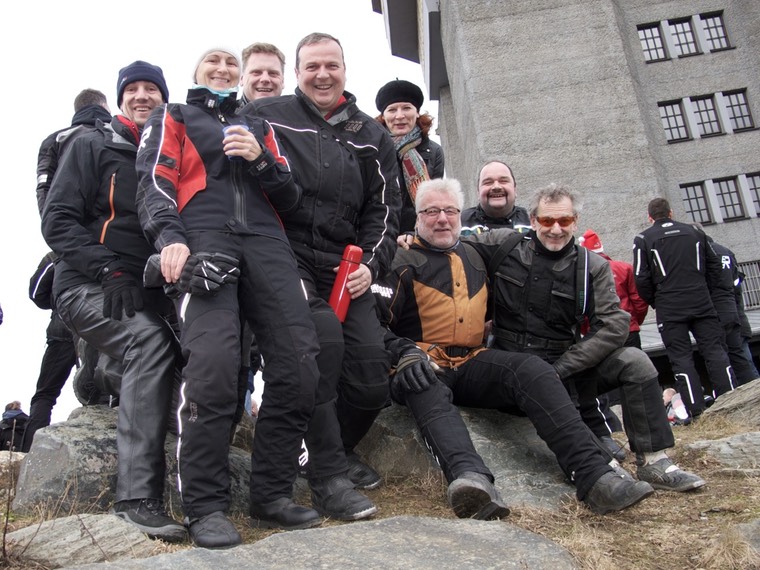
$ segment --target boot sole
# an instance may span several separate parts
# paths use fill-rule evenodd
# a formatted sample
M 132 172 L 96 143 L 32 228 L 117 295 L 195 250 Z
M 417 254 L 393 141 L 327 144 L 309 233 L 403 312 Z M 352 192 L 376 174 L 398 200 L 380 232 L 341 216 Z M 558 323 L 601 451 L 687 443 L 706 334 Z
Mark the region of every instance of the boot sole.
M 133 526 L 145 534 L 152 539 L 159 539 L 166 542 L 175 543 L 185 541 L 188 537 L 185 527 L 177 523 L 177 526 L 171 525 L 167 525 L 163 527 L 152 527 L 138 523 L 130 518 L 126 512 L 112 512 L 112 514 Z
M 322 524 L 322 519 L 320 518 L 312 519 L 296 525 L 284 525 L 274 520 L 262 519 L 251 517 L 250 522 L 251 528 L 264 529 L 298 530 L 313 528 Z
M 354 484 L 356 489 L 367 490 L 372 490 L 378 488 L 382 483 L 382 478 L 371 483 L 362 483 L 351 480 Z
M 491 520 L 508 516 L 510 512 L 509 508 L 504 505 L 494 501 L 486 490 L 471 486 L 467 486 L 454 490 L 449 497 L 450 504 L 455 513 L 458 518 L 474 518 L 480 520 Z
M 602 508 L 595 507 L 588 505 L 590 510 L 596 514 L 603 515 L 612 512 L 619 512 L 636 504 L 655 493 L 655 489 L 650 485 L 649 489 L 632 496 L 622 504 L 618 506 Z
M 344 514 L 346 513 L 332 513 L 317 506 L 312 503 L 312 507 L 319 513 L 324 516 L 335 520 L 350 521 L 363 520 L 361 519 L 369 518 L 378 512 L 377 506 L 373 505 L 371 507 L 355 513 Z
M 699 481 L 696 481 L 683 485 L 676 487 L 661 483 L 647 481 L 652 487 L 659 490 L 675 492 L 686 492 L 697 489 L 702 487 L 707 483 L 703 480 Z

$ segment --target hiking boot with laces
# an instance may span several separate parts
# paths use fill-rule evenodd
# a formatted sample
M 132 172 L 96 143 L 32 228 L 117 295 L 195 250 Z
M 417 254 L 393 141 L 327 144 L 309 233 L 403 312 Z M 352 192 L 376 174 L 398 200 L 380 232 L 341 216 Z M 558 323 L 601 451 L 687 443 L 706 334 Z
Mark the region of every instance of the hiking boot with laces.
M 355 489 L 353 484 L 346 474 L 340 474 L 319 479 L 310 479 L 312 503 L 313 508 L 319 513 L 324 516 L 339 520 L 350 521 L 368 518 L 374 515 L 378 509 L 371 500 Z
M 644 464 L 644 460 L 641 456 L 637 456 L 637 476 L 640 480 L 648 482 L 656 489 L 683 492 L 696 489 L 705 485 L 706 483 L 702 478 L 692 473 L 683 470 L 666 457 L 649 464 Z
M 594 483 L 582 501 L 596 514 L 605 514 L 609 512 L 622 510 L 635 504 L 654 493 L 653 486 L 643 481 L 636 481 L 630 476 L 626 477 L 613 471 L 607 471 Z
M 111 512 L 116 516 L 132 524 L 151 538 L 157 538 L 169 542 L 177 542 L 185 540 L 187 536 L 185 527 L 166 514 L 162 500 L 157 499 L 122 500 L 114 504 Z
M 349 478 L 354 484 L 355 488 L 369 490 L 377 488 L 382 482 L 382 477 L 371 467 L 362 461 L 356 453 L 348 453 L 346 457 L 348 465 L 348 470 L 347 474 Z
M 503 501 L 495 487 L 488 476 L 475 472 L 465 472 L 454 480 L 449 486 L 447 492 L 447 497 L 450 505 L 458 518 L 471 518 L 479 520 L 492 520 L 504 518 L 510 514 L 510 510 Z

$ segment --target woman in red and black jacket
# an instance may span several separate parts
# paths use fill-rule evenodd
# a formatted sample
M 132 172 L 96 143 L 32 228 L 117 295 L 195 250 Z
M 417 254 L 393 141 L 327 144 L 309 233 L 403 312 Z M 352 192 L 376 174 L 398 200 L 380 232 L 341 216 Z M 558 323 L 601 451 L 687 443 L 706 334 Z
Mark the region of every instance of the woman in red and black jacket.
M 291 498 L 301 441 L 312 412 L 318 373 L 315 359 L 319 346 L 293 256 L 276 209 L 287 211 L 299 205 L 299 192 L 267 122 L 247 114 L 236 115 L 236 90 L 241 72 L 237 55 L 216 47 L 201 56 L 186 104 L 169 104 L 154 111 L 145 128 L 136 164 L 140 180 L 138 201 L 141 225 L 161 255 L 161 271 L 167 283 L 174 283 L 182 294 L 177 300 L 183 354 L 186 358 L 180 404 L 179 476 L 183 510 L 188 519 L 190 536 L 197 546 L 222 547 L 240 543 L 240 536 L 224 513 L 229 507 L 228 457 L 231 425 L 237 402 L 237 379 L 241 361 L 240 320 L 249 322 L 267 365 L 264 374 L 266 394 L 259 413 L 252 457 L 250 510 L 256 524 L 263 527 L 306 528 L 322 521 L 316 511 L 295 505 Z M 239 280 L 228 279 L 239 270 Z

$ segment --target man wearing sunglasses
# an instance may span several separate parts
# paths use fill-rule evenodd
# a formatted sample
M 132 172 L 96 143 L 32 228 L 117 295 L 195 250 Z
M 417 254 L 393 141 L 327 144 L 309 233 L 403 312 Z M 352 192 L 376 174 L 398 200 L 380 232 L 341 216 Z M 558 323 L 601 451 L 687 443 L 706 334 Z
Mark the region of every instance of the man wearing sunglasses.
M 703 486 L 706 482 L 696 475 L 682 470 L 669 459 L 664 450 L 674 445 L 674 438 L 663 406 L 657 371 L 645 353 L 636 348 L 623 346 L 629 331 L 629 315 L 620 308 L 611 270 L 606 260 L 575 244 L 579 206 L 576 196 L 566 188 L 552 184 L 538 192 L 532 199 L 530 213 L 532 230 L 524 236 L 510 239 L 508 230 L 497 230 L 467 238 L 489 265 L 494 301 L 493 328 L 495 346 L 504 350 L 534 354 L 551 364 L 570 393 L 582 401 L 616 388 L 620 388 L 624 425 L 631 449 L 636 453 L 638 478 L 648 482 L 658 490 L 687 491 Z M 581 338 L 580 327 L 588 319 L 589 332 Z M 502 242 L 509 242 L 511 247 L 501 248 Z
M 460 242 L 462 195 L 460 184 L 451 178 L 426 181 L 419 186 L 416 197 L 416 235 L 410 247 L 397 249 L 391 274 L 381 287 L 373 287 L 384 322 L 390 329 L 386 336 L 386 346 L 393 354 L 396 363 L 390 391 L 394 401 L 408 406 L 430 451 L 434 454 L 449 484 L 447 498 L 456 515 L 462 518 L 491 519 L 504 517 L 509 513 L 494 486 L 494 477 L 475 449 L 456 405 L 507 411 L 526 415 L 553 453 L 564 472 L 575 481 L 577 498 L 598 514 L 622 510 L 654 493 L 650 484 L 635 481 L 626 471 L 608 465 L 609 457 L 581 419 L 552 366 L 536 356 L 486 348 L 483 344 L 489 293 L 486 266 L 469 245 Z

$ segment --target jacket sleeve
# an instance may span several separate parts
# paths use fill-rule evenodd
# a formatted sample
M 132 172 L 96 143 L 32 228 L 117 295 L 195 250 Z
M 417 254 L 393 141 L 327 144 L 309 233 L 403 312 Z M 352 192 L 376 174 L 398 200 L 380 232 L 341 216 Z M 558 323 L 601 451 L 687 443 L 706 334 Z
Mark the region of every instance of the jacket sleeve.
M 637 324 L 641 325 L 645 319 L 648 312 L 648 304 L 640 296 L 635 281 L 632 267 L 627 265 L 626 264 L 625 278 L 623 283 L 632 309 L 631 317 Z
M 140 223 L 146 236 L 158 252 L 168 245 L 179 243 L 187 244 L 187 240 L 184 225 L 179 215 L 177 190 L 179 178 L 179 166 L 182 162 L 182 143 L 184 127 L 169 114 L 167 105 L 162 105 L 154 109 L 143 129 L 136 160 L 138 187 L 136 200 Z
M 623 346 L 629 331 L 630 315 L 620 308 L 613 275 L 608 262 L 597 256 L 590 256 L 589 263 L 590 293 L 588 317 L 590 327 L 588 334 L 575 344 L 571 345 L 568 349 L 553 365 L 562 380 L 597 365 L 613 351 Z
M 394 366 L 405 352 L 418 346 L 414 341 L 397 335 L 395 331 L 406 302 L 406 293 L 405 286 L 401 277 L 403 272 L 395 271 L 384 281 L 372 285 L 372 289 L 375 296 L 377 309 L 380 322 L 385 328 L 386 332 L 384 340 L 386 349 L 391 353 L 391 361 Z
M 398 166 L 395 149 L 386 129 L 382 129 L 381 139 L 377 153 L 372 159 L 365 159 L 362 169 L 364 184 L 364 204 L 358 220 L 359 235 L 357 244 L 365 251 L 363 261 L 370 269 L 375 279 L 389 272 L 397 246 L 396 240 L 399 232 L 399 219 L 401 208 L 401 198 L 398 180 Z
M 103 269 L 109 265 L 119 261 L 119 256 L 98 241 L 87 227 L 88 221 L 95 207 L 100 187 L 100 176 L 97 165 L 98 150 L 94 147 L 97 137 L 79 137 L 72 143 L 59 166 L 47 197 L 42 218 L 42 234 L 49 246 L 58 256 L 70 266 L 94 281 L 100 281 Z
M 269 123 L 257 117 L 248 116 L 248 124 L 254 125 L 254 134 L 262 147 L 263 153 L 249 165 L 249 173 L 257 179 L 272 204 L 280 215 L 286 215 L 295 211 L 300 205 L 302 193 L 293 178 L 289 163 L 281 146 L 274 130 Z
M 643 236 L 640 234 L 634 238 L 633 251 L 633 256 L 634 278 L 637 290 L 642 300 L 655 309 L 655 288 L 652 276 L 652 269 L 649 262 L 648 249 L 647 245 Z
M 37 181 L 36 192 L 38 208 L 40 216 L 42 215 L 47 196 L 49 192 L 52 181 L 58 165 L 58 149 L 56 143 L 56 132 L 46 138 L 41 144 L 39 149 L 37 163 Z

